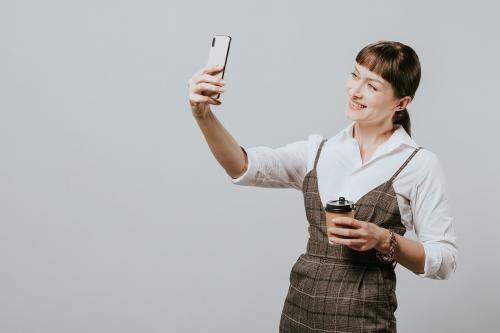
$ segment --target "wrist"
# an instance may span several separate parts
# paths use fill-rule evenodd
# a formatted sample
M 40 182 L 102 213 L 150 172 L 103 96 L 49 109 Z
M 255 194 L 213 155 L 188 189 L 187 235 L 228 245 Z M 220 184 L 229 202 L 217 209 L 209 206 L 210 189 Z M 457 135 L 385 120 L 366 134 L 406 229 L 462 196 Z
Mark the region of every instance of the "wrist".
M 388 229 L 382 228 L 380 227 L 381 231 L 378 238 L 378 242 L 376 246 L 375 247 L 376 250 L 382 254 L 388 254 L 390 250 L 390 241 L 391 237 L 390 232 Z
M 395 253 L 397 245 L 397 241 L 396 236 L 394 232 L 390 230 L 386 230 L 389 234 L 389 244 L 388 249 L 384 250 L 386 243 L 385 241 L 381 241 L 380 248 L 376 253 L 377 258 L 382 261 L 387 262 L 394 262 L 395 260 Z
M 212 115 L 211 109 L 209 108 L 205 110 L 197 110 L 193 109 L 191 110 L 192 112 L 193 117 L 197 119 L 198 120 L 204 120 L 208 118 Z

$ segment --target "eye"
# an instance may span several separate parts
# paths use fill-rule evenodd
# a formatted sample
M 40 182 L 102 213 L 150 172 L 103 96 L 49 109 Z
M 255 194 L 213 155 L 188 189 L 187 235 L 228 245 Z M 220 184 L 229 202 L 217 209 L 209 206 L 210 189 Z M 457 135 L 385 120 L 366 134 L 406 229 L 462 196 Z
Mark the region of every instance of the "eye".
M 373 85 L 369 84 L 367 85 L 375 91 L 377 91 L 377 90 Z
M 357 75 L 353 72 L 351 72 L 351 76 L 357 78 Z

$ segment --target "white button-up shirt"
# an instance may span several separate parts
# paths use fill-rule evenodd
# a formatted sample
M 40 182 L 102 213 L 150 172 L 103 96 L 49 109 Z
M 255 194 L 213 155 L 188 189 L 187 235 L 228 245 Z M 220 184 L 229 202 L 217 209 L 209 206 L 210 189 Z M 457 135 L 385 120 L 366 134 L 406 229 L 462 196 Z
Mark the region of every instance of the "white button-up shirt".
M 456 268 L 457 254 L 456 237 L 452 225 L 453 219 L 445 186 L 445 178 L 438 159 L 434 153 L 424 148 L 419 151 L 393 182 L 403 223 L 407 230 L 415 232 L 425 251 L 425 262 L 424 273 L 419 276 L 437 279 L 447 279 Z M 323 206 L 330 200 L 336 200 L 341 196 L 355 202 L 372 189 L 390 179 L 418 145 L 414 141 L 400 125 L 392 136 L 378 147 L 370 159 L 363 164 L 361 158 L 358 143 L 353 137 L 353 122 L 348 127 L 326 141 L 323 146 L 317 166 L 318 187 Z M 294 142 L 278 148 L 272 148 L 263 146 L 251 147 L 241 146 L 248 155 L 248 170 L 237 179 L 230 178 L 233 184 L 273 188 L 292 188 L 302 191 L 303 178 L 313 167 L 316 154 L 323 137 L 317 134 L 311 134 L 307 140 Z

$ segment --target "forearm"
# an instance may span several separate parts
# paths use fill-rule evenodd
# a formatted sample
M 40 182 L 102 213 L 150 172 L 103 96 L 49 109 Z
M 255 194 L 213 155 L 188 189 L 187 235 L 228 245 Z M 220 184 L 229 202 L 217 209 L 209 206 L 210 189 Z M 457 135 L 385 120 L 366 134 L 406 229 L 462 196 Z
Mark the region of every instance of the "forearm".
M 224 127 L 213 113 L 209 110 L 204 117 L 195 117 L 196 120 L 205 138 L 207 143 L 215 158 L 231 177 L 236 178 L 243 174 L 247 167 L 247 158 L 245 154 L 238 143 Z
M 395 234 L 396 238 L 397 244 L 395 252 L 395 260 L 400 264 L 410 270 L 418 274 L 422 274 L 424 272 L 425 262 L 425 253 L 424 248 L 419 241 L 414 240 Z M 384 229 L 382 240 L 377 248 L 380 252 L 385 253 L 389 253 L 389 242 L 390 234 L 388 230 Z

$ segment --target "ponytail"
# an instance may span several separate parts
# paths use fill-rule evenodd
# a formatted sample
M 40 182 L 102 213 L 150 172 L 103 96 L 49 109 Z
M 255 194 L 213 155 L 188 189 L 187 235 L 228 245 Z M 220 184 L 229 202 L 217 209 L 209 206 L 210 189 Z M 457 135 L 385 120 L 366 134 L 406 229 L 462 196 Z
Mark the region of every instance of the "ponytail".
M 395 113 L 392 120 L 393 124 L 397 124 L 401 125 L 408 134 L 410 137 L 411 135 L 411 123 L 409 114 L 406 108 L 402 110 L 395 112 Z

